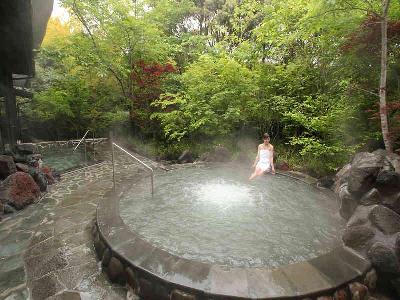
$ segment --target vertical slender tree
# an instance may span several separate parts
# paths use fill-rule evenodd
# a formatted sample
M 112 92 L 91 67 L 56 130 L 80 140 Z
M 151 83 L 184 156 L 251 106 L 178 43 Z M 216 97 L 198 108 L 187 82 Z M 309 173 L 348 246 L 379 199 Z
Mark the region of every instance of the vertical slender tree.
M 381 30 L 380 43 L 381 41 L 380 58 L 380 72 L 379 95 L 379 113 L 381 124 L 381 131 L 384 144 L 387 151 L 392 153 L 393 149 L 390 133 L 388 118 L 387 95 L 387 75 L 388 53 L 388 39 L 387 35 L 388 27 L 388 17 L 390 2 L 390 0 L 377 0 L 373 1 L 369 0 L 343 0 L 341 1 L 335 2 L 328 1 L 324 2 L 322 15 L 329 13 L 334 14 L 345 11 L 357 11 L 361 13 L 365 13 L 367 16 L 376 18 L 380 24 Z M 375 94 L 370 91 L 366 91 L 372 94 Z
M 387 92 L 386 88 L 387 84 L 387 45 L 388 41 L 387 36 L 388 11 L 390 3 L 390 0 L 382 0 L 382 9 L 383 7 L 381 18 L 381 63 L 380 86 L 379 90 L 380 106 L 379 104 L 380 111 L 380 115 L 382 135 L 386 150 L 389 152 L 392 152 L 392 145 L 389 132 L 389 128 L 387 112 L 387 107 L 386 98 Z

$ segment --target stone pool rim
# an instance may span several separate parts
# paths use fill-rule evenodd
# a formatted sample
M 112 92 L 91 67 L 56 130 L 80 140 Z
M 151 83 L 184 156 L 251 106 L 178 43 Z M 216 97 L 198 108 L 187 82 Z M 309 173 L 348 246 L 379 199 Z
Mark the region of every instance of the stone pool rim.
M 94 240 L 96 250 L 103 266 L 108 272 L 110 279 L 122 283 L 127 281 L 136 292 L 145 298 L 164 299 L 296 299 L 332 294 L 336 290 L 344 287 L 349 283 L 362 279 L 371 268 L 370 262 L 351 249 L 343 245 L 339 245 L 327 253 L 308 260 L 287 265 L 276 268 L 262 267 L 229 267 L 183 258 L 161 249 L 146 241 L 124 223 L 119 212 L 119 203 L 121 196 L 128 186 L 124 186 L 115 191 L 110 191 L 100 200 L 97 208 L 95 234 Z M 311 177 L 305 178 L 291 172 L 279 174 L 291 177 L 310 185 L 314 182 Z M 111 264 L 111 258 L 119 262 Z

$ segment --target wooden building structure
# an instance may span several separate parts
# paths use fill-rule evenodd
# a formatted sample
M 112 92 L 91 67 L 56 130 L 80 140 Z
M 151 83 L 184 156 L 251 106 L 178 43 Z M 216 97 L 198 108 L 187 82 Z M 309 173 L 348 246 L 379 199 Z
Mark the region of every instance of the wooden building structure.
M 4 144 L 9 144 L 13 148 L 16 144 L 18 137 L 18 124 L 16 96 L 30 97 L 32 95 L 23 89 L 16 89 L 15 85 L 19 82 L 28 80 L 34 76 L 34 49 L 38 49 L 43 39 L 45 32 L 48 20 L 51 14 L 53 6 L 53 0 L 0 0 L 0 97 L 1 105 L 0 116 L 1 120 L 0 123 L 1 137 L 0 146 L 4 149 Z

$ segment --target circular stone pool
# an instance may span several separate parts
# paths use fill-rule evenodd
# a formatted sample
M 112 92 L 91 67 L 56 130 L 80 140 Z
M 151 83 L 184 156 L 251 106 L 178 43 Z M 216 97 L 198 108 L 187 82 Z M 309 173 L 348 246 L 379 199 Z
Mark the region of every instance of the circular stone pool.
M 248 181 L 249 172 L 230 167 L 192 167 L 173 170 L 156 176 L 154 198 L 150 195 L 148 179 L 141 182 L 142 186 L 135 186 L 120 199 L 120 214 L 125 224 L 142 238 L 155 246 L 180 257 L 212 264 L 240 267 L 275 267 L 307 260 L 328 252 L 338 245 L 344 223 L 338 214 L 338 204 L 332 195 L 300 181 L 283 175 L 266 175 L 252 181 Z

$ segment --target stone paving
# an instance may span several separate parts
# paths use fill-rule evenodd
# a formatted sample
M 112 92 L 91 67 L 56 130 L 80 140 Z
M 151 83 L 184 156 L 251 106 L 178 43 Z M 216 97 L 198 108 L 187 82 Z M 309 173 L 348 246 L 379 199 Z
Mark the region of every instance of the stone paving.
M 91 234 L 92 227 L 98 200 L 112 187 L 112 167 L 108 161 L 98 166 L 93 166 L 83 171 L 79 171 L 63 176 L 62 180 L 51 188 L 38 203 L 33 204 L 23 210 L 4 219 L 0 224 L 0 299 L 30 299 L 34 300 L 51 299 L 126 299 L 127 291 L 123 286 L 111 284 L 101 270 L 95 256 Z M 120 173 L 128 173 L 137 174 L 140 169 L 137 165 L 124 163 L 119 165 Z M 129 299 L 138 299 L 131 295 Z

